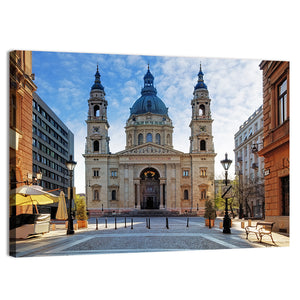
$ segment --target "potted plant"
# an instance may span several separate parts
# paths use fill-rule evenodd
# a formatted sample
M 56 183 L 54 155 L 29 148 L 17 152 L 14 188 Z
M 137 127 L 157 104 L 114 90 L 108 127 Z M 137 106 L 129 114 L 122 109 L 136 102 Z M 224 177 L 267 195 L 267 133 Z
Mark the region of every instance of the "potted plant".
M 87 228 L 88 226 L 88 218 L 87 214 L 85 198 L 81 196 L 77 195 L 75 200 L 76 204 L 76 216 L 78 227 L 79 228 Z
M 205 223 L 206 226 L 210 226 L 208 227 L 210 228 L 214 226 L 214 221 L 216 217 L 216 210 L 213 205 L 212 201 L 208 200 L 205 203 L 205 212 L 204 217 L 206 218 Z

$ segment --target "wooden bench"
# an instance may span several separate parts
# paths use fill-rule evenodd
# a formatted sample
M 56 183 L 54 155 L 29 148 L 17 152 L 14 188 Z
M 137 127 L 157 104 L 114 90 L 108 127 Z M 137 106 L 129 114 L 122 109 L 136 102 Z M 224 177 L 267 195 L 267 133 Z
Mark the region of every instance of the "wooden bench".
M 258 221 L 255 226 L 249 226 L 245 227 L 246 235 L 246 239 L 248 239 L 248 235 L 251 233 L 254 233 L 259 241 L 261 242 L 264 235 L 267 235 L 271 237 L 273 243 L 275 244 L 275 243 L 272 236 L 272 229 L 275 222 L 272 222 Z

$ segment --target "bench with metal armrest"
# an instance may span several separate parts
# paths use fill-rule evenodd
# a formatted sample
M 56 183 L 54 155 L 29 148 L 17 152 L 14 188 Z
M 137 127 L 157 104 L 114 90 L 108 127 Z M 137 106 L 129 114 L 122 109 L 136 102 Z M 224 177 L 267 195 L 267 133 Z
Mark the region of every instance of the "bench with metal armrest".
M 275 243 L 272 236 L 272 229 L 275 222 L 272 222 L 258 221 L 255 226 L 249 226 L 245 227 L 246 235 L 246 239 L 248 239 L 248 235 L 251 233 L 254 233 L 259 241 L 261 242 L 264 235 L 267 235 L 271 237 L 273 243 L 275 244 Z

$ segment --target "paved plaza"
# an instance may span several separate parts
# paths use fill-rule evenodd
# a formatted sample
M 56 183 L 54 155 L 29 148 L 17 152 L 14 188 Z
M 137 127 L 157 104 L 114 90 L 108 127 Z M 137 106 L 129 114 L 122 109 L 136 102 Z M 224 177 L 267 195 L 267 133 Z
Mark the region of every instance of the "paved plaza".
M 55 229 L 51 227 L 51 231 L 48 233 L 29 238 L 25 240 L 18 240 L 11 243 L 11 254 L 18 257 L 93 254 L 118 253 L 151 252 L 198 250 L 253 248 L 282 247 L 289 246 L 289 237 L 278 233 L 273 233 L 273 237 L 276 244 L 273 244 L 271 240 L 268 236 L 264 237 L 261 243 L 256 239 L 255 235 L 249 235 L 249 240 L 246 239 L 245 231 L 241 226 L 241 220 L 234 220 L 231 230 L 231 234 L 223 234 L 222 229 L 219 228 L 219 224 L 222 219 L 217 219 L 214 227 L 210 229 L 206 227 L 204 218 L 198 217 L 174 217 L 166 219 L 165 217 L 154 217 L 150 218 L 150 225 L 146 218 L 131 218 L 126 218 L 126 225 L 124 217 L 107 218 L 107 226 L 104 218 L 97 218 L 98 229 L 95 218 L 89 219 L 89 225 L 87 229 L 82 229 L 76 230 L 74 235 L 66 235 L 66 229 L 64 224 L 56 224 Z

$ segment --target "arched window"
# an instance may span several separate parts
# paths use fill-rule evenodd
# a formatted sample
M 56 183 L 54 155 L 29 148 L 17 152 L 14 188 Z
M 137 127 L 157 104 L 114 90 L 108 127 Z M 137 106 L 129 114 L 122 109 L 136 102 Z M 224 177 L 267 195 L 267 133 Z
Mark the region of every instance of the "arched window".
M 94 141 L 93 144 L 93 151 L 95 152 L 99 152 L 99 141 Z
M 206 144 L 205 140 L 201 140 L 200 143 L 200 150 L 206 150 Z
M 147 133 L 146 140 L 146 142 L 152 142 L 152 134 L 151 133 Z
M 200 111 L 201 109 L 202 114 L 200 115 L 204 116 L 205 114 L 205 107 L 202 103 L 199 107 Z
M 116 200 L 116 190 L 112 190 L 112 200 Z
M 155 138 L 156 142 L 156 144 L 160 145 L 161 143 L 161 137 L 159 133 L 157 133 Z
M 184 200 L 188 200 L 188 190 L 184 190 Z
M 94 108 L 94 115 L 95 117 L 99 117 L 100 115 L 100 110 L 98 105 L 95 105 Z
M 139 145 L 143 144 L 143 135 L 141 132 L 138 136 L 138 145 Z

